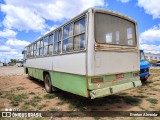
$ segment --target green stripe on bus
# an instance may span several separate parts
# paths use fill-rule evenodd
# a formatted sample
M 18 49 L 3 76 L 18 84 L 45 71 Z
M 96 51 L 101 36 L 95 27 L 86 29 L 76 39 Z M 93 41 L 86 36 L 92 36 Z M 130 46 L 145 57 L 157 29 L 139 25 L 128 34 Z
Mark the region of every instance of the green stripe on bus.
M 87 77 L 79 75 L 67 73 L 54 71 L 49 71 L 49 72 L 51 79 L 52 85 L 62 90 L 73 93 L 74 94 L 80 95 L 81 96 L 88 97 L 87 85 L 86 78 Z M 43 71 L 45 70 L 33 68 L 28 68 L 29 74 L 31 76 L 40 80 L 43 80 Z
M 62 90 L 75 94 L 86 97 L 90 97 L 88 96 L 88 92 L 91 90 L 94 90 L 108 87 L 112 87 L 113 86 L 122 84 L 138 80 L 140 80 L 139 76 L 135 77 L 133 77 L 133 73 L 137 72 L 139 71 L 130 72 L 126 73 L 122 73 L 124 74 L 124 78 L 116 79 L 116 75 L 115 74 L 111 75 L 90 76 L 88 77 L 80 75 L 73 74 L 61 72 L 55 71 L 49 71 L 49 72 L 51 79 L 52 85 Z M 29 74 L 31 76 L 38 79 L 43 80 L 43 71 L 45 71 L 45 70 L 33 68 L 28 68 Z M 91 82 L 91 78 L 103 78 L 104 80 L 104 82 L 94 83 Z M 87 81 L 87 77 L 88 79 L 88 84 Z

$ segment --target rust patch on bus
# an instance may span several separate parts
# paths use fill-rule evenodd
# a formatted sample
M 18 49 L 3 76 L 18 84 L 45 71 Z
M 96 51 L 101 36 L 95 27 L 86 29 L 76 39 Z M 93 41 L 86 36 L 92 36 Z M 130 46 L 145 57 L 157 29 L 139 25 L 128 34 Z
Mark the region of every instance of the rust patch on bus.
M 98 50 L 105 51 L 113 51 L 124 52 L 128 51 L 126 52 L 136 52 L 139 50 L 137 48 L 130 46 L 121 46 L 113 45 L 105 44 L 95 43 L 95 50 L 100 51 Z

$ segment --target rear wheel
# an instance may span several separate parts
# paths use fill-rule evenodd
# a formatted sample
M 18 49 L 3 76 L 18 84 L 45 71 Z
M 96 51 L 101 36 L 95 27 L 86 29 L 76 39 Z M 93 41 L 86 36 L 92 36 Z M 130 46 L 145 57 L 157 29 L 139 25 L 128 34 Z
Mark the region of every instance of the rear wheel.
M 29 80 L 32 80 L 32 78 L 29 74 L 28 72 L 28 76 Z
M 147 80 L 148 79 L 145 78 L 141 79 L 142 82 L 146 82 Z
M 45 74 L 44 78 L 45 88 L 46 92 L 51 93 L 52 91 L 52 87 L 51 80 L 49 74 Z

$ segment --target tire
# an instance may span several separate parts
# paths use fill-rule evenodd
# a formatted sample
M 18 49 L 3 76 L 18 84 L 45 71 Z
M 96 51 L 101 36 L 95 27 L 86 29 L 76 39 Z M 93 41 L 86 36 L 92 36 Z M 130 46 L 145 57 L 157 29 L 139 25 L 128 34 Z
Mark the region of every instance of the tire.
M 146 82 L 147 80 L 148 79 L 145 78 L 141 79 L 142 82 Z
M 51 93 L 52 91 L 52 87 L 51 80 L 49 74 L 45 74 L 44 78 L 45 88 L 46 92 Z
M 32 80 L 32 78 L 29 74 L 28 72 L 28 79 L 31 80 Z

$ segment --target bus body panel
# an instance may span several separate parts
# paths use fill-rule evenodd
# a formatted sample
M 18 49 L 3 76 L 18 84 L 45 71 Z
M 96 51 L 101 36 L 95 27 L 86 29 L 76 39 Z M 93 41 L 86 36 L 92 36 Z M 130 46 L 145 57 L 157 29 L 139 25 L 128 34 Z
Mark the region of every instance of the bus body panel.
M 60 72 L 76 74 L 81 75 L 85 75 L 86 73 L 86 63 L 85 61 L 86 57 L 86 53 L 84 52 L 80 52 L 82 53 L 71 54 L 61 55 L 59 56 L 45 57 L 33 59 L 27 59 L 25 67 L 26 66 L 31 68 L 35 68 L 42 69 L 48 71 L 60 71 Z
M 90 97 L 88 95 L 88 92 L 86 82 L 86 76 L 82 75 L 73 74 L 60 72 L 55 71 L 51 71 L 49 72 L 52 80 L 52 85 L 62 90 L 75 94 L 86 97 Z
M 98 51 L 96 52 L 95 53 L 95 62 L 94 66 L 95 70 L 94 75 L 97 76 L 95 75 L 111 74 L 122 73 L 134 71 L 139 71 L 139 67 L 138 60 L 139 60 L 138 53 L 134 52 L 116 52 L 108 51 L 110 52 L 104 51 Z
M 51 78 L 52 87 L 53 86 L 62 90 L 75 94 L 86 97 L 88 97 L 87 85 L 86 84 L 86 76 L 82 75 L 73 74 L 61 72 L 53 71 L 48 71 L 49 74 Z M 28 68 L 29 75 L 35 78 L 43 81 L 43 72 L 46 70 L 34 68 Z

